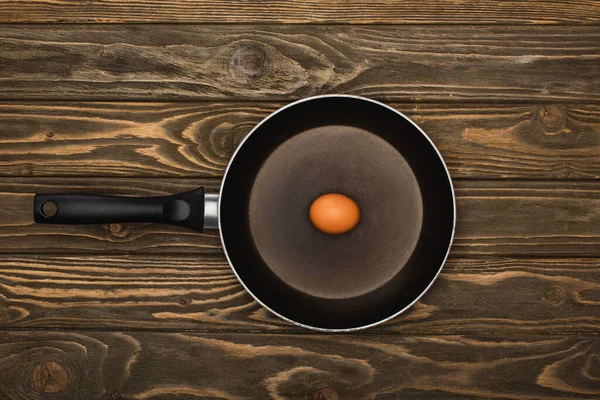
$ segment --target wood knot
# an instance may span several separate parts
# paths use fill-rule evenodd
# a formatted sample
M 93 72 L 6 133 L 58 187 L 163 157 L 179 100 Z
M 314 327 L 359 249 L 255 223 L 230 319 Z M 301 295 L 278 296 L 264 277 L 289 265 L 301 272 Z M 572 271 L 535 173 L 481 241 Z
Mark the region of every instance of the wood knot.
M 248 134 L 251 130 L 260 121 L 251 121 L 244 121 L 234 124 L 230 122 L 220 124 L 214 127 L 211 133 L 211 150 L 215 152 L 218 156 L 228 159 L 232 156 L 235 150 L 241 142 Z
M 232 78 L 245 80 L 258 78 L 267 74 L 270 68 L 270 65 L 267 53 L 259 46 L 255 44 L 242 44 L 233 53 L 230 59 L 229 66 L 229 71 Z
M 217 309 L 213 308 L 206 312 L 206 315 L 209 317 L 215 317 L 219 315 L 219 311 Z
M 43 393 L 57 393 L 64 390 L 68 384 L 68 377 L 66 371 L 58 363 L 51 361 L 47 361 L 37 365 L 33 372 L 33 386 L 39 391 Z
M 53 132 L 49 132 L 46 134 L 46 138 L 49 139 L 53 138 L 54 137 L 54 133 Z
M 180 305 L 184 307 L 190 306 L 192 304 L 192 300 L 187 298 L 181 298 L 179 301 Z
M 113 223 L 108 226 L 108 229 L 111 234 L 112 235 L 116 237 L 122 238 L 127 236 L 129 233 L 129 229 L 118 223 Z
M 110 232 L 114 234 L 118 233 L 122 230 L 122 226 L 120 224 L 116 223 L 112 224 L 110 224 L 109 227 Z
M 324 388 L 320 389 L 313 395 L 312 400 L 339 400 L 339 396 L 333 389 L 329 388 Z
M 20 170 L 22 176 L 31 176 L 32 174 L 32 168 L 29 166 L 27 166 L 23 168 L 22 167 L 21 172 Z
M 561 304 L 564 300 L 564 291 L 559 287 L 555 286 L 551 286 L 545 291 L 544 295 L 544 299 L 551 304 L 556 305 L 557 305 Z
M 561 133 L 565 131 L 566 125 L 566 115 L 563 109 L 556 105 L 543 105 L 538 109 L 539 117 L 539 121 L 544 130 L 544 133 L 548 135 L 556 135 Z

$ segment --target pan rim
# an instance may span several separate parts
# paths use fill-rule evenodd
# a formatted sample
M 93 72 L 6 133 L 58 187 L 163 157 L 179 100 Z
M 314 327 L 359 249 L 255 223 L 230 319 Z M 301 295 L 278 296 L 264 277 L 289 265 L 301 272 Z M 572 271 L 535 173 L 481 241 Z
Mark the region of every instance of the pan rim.
M 404 313 L 423 297 L 429 290 L 440 274 L 447 260 L 454 240 L 456 224 L 456 199 L 454 187 L 451 176 L 446 163 L 438 149 L 428 135 L 413 121 L 401 112 L 386 104 L 376 100 L 360 96 L 344 94 L 327 94 L 313 96 L 301 99 L 288 104 L 278 109 L 260 121 L 244 138 L 235 150 L 226 168 L 219 191 L 218 206 L 218 226 L 222 247 L 229 265 L 237 279 L 246 291 L 263 307 L 273 314 L 286 321 L 301 327 L 316 331 L 333 333 L 338 332 L 351 332 L 370 328 L 384 323 Z M 242 148 L 244 144 L 252 135 L 257 130 L 267 121 L 276 115 L 285 110 L 298 104 L 322 98 L 349 98 L 367 102 L 381 106 L 397 114 L 413 125 L 423 136 L 429 143 L 437 155 L 443 166 L 446 173 L 452 196 L 453 216 L 452 229 L 450 239 L 446 253 L 434 277 L 423 291 L 410 303 L 395 313 L 375 322 L 366 325 L 344 328 L 323 328 L 302 323 L 289 318 L 275 311 L 268 306 L 251 291 L 240 277 L 229 256 L 221 227 L 221 207 L 223 191 L 231 165 L 233 164 L 237 155 Z

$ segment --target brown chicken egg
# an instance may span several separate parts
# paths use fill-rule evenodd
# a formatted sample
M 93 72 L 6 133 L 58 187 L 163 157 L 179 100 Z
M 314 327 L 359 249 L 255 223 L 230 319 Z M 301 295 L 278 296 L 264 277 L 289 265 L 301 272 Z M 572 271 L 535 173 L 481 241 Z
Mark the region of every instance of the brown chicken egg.
M 350 231 L 358 224 L 360 217 L 360 211 L 358 206 L 355 201 L 345 195 L 334 193 L 319 196 L 312 204 L 309 211 L 310 219 L 314 226 L 321 231 L 330 234 L 341 234 Z

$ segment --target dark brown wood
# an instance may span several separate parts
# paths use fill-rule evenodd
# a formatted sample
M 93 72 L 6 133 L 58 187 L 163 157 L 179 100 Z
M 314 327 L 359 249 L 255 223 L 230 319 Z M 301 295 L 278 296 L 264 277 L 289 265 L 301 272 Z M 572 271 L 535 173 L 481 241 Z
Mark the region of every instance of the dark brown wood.
M 483 399 L 492 398 L 515 399 L 597 399 L 600 394 L 599 379 L 600 342 L 597 336 L 557 336 L 549 335 L 507 336 L 499 335 L 461 336 L 339 335 L 214 334 L 118 332 L 97 333 L 85 332 L 3 332 L 0 338 L 0 392 L 6 400 L 37 399 L 51 395 L 61 399 L 237 399 L 247 398 L 256 399 Z M 36 378 L 38 369 L 44 370 L 47 382 L 57 383 L 40 387 Z M 66 386 L 59 386 L 66 376 Z
M 168 256 L 7 256 L 0 257 L 0 328 L 121 329 L 240 331 L 305 331 L 274 316 L 264 309 L 245 292 L 231 271 L 223 256 Z M 515 259 L 501 258 L 479 259 L 451 258 L 430 291 L 406 313 L 366 332 L 395 332 L 407 334 L 458 333 L 530 333 L 534 334 L 583 333 L 595 334 L 600 328 L 600 262 L 596 259 Z
M 600 101 L 599 81 L 600 59 L 600 26 L 563 27 L 447 26 L 386 26 L 364 27 L 333 26 L 187 25 L 76 25 L 2 25 L 0 29 L 0 99 L 61 99 L 90 100 L 229 99 L 286 100 L 326 93 L 358 94 L 388 100 L 419 101 L 497 100 L 508 101 Z
M 600 213 L 600 184 L 595 182 L 465 181 L 457 181 L 455 185 L 457 197 L 457 227 L 453 250 L 453 255 L 497 254 L 518 255 L 596 256 L 600 242 Z M 32 214 L 32 202 L 34 193 L 69 192 L 126 195 L 161 195 L 186 191 L 205 184 L 207 191 L 217 192 L 219 179 L 119 179 L 98 178 L 93 180 L 82 178 L 1 178 L 0 183 L 0 208 L 3 217 L 0 221 L 0 253 L 118 253 L 221 253 L 220 240 L 215 232 L 200 234 L 180 228 L 155 224 L 137 224 L 77 226 L 34 224 Z
M 457 201 L 457 225 L 453 250 L 454 254 L 506 254 L 570 256 L 579 255 L 598 257 L 598 247 L 600 216 L 600 185 L 595 182 L 566 182 L 562 183 L 517 181 L 502 182 L 496 181 L 455 182 Z
M 0 176 L 65 176 L 191 177 L 221 176 L 234 149 L 248 132 L 263 118 L 286 103 L 49 103 L 0 103 Z M 532 104 L 501 105 L 485 104 L 397 104 L 391 104 L 419 124 L 431 137 L 442 153 L 454 178 L 521 179 L 600 179 L 600 106 L 592 105 Z
M 427 0 L 243 1 L 0 0 L 0 295 L 0 399 L 267 399 L 284 400 L 397 399 L 600 399 L 600 257 L 600 97 L 600 2 L 596 0 L 551 2 Z M 172 227 L 149 224 L 117 224 L 93 226 L 45 226 L 32 223 L 32 195 L 44 192 L 83 192 L 139 196 L 171 194 L 202 186 L 215 193 L 235 146 L 266 115 L 292 100 L 325 93 L 356 94 L 386 101 L 415 120 L 439 147 L 456 182 L 458 222 L 452 255 L 431 290 L 404 315 L 360 334 L 330 335 L 307 332 L 270 314 L 245 292 L 226 263 L 217 232 L 200 234 Z
M 499 2 L 488 0 L 467 3 L 457 0 L 414 0 L 398 2 L 391 0 L 377 0 L 366 2 L 362 0 L 333 0 L 328 2 L 271 0 L 239 2 L 223 0 L 197 1 L 169 0 L 158 3 L 151 1 L 87 1 L 81 0 L 62 2 L 47 0 L 36 1 L 16 0 L 6 0 L 0 3 L 0 22 L 59 22 L 82 23 L 169 22 L 218 23 L 267 23 L 272 22 L 295 23 L 348 23 L 363 24 L 376 23 L 399 24 L 431 23 L 454 24 L 591 24 L 600 22 L 598 11 L 599 2 L 591 0 L 583 1 L 561 0 L 550 3 L 537 0 L 525 2 L 515 0 Z

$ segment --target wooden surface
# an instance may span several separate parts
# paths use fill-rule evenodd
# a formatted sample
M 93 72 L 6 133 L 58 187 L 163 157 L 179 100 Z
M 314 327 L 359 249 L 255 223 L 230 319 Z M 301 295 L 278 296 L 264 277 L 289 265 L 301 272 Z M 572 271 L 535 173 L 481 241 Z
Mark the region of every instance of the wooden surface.
M 211 0 L 205 1 L 175 0 L 149 1 L 119 0 L 97 0 L 93 1 L 79 0 L 60 1 L 52 0 L 1 0 L 0 5 L 0 22 L 29 22 L 88 23 L 107 22 L 111 23 L 152 22 L 205 23 L 301 23 L 356 24 L 384 23 L 389 24 L 582 24 L 596 24 L 600 21 L 599 2 L 595 0 L 559 0 L 551 2 L 536 0 L 526 2 L 517 0 L 503 1 L 485 0 L 475 1 L 447 0 L 408 0 L 404 1 L 384 0 L 331 0 L 324 2 L 309 0 L 275 0 L 245 1 Z
M 290 100 L 323 93 L 342 93 L 368 96 L 385 100 L 420 101 L 574 101 L 600 102 L 600 26 L 569 27 L 501 26 L 369 26 L 223 25 L 153 25 L 0 25 L 0 99 L 131 100 L 222 100 L 235 99 L 258 100 Z
M 153 399 L 386 399 L 479 399 L 492 398 L 515 399 L 597 399 L 600 394 L 598 364 L 600 345 L 597 335 L 564 336 L 544 335 L 511 336 L 495 335 L 360 335 L 286 334 L 99 332 L 10 332 L 0 337 L 0 348 L 13 356 L 0 365 L 0 379 L 6 384 L 0 390 L 8 398 L 52 398 Z
M 155 400 L 222 399 L 329 400 L 352 399 L 600 399 L 600 21 L 599 1 L 405 1 L 187 1 L 31 1 L 0 0 L 0 399 Z M 46 226 L 33 224 L 31 210 L 34 193 L 71 191 L 127 195 L 165 195 L 201 186 L 215 192 L 233 151 L 245 135 L 265 116 L 293 100 L 324 93 L 357 94 L 385 101 L 417 122 L 432 138 L 447 162 L 456 187 L 458 219 L 455 242 L 446 266 L 429 292 L 406 313 L 380 326 L 355 334 L 326 335 L 307 331 L 272 316 L 246 293 L 230 271 L 215 232 L 200 234 L 152 224 L 115 224 L 103 226 Z
M 120 103 L 91 102 L 1 102 L 0 107 L 0 177 L 112 177 L 201 178 L 222 176 L 230 156 L 244 136 L 262 119 L 285 103 L 225 102 Z M 600 177 L 600 106 L 591 104 L 514 103 L 505 105 L 487 103 L 391 103 L 395 107 L 418 123 L 430 136 L 440 150 L 454 179 L 595 179 Z
M 131 255 L 83 255 L 1 255 L 0 260 L 0 320 L 5 328 L 14 329 L 42 328 L 71 329 L 147 329 L 152 330 L 253 331 L 306 332 L 302 329 L 274 317 L 252 300 L 232 275 L 224 257 L 219 254 L 202 256 L 165 256 Z M 409 312 L 377 328 L 365 332 L 393 332 L 413 334 L 488 334 L 493 332 L 528 334 L 596 334 L 600 328 L 600 262 L 591 258 L 518 258 L 498 257 L 482 259 L 451 256 L 441 275 L 432 288 Z

